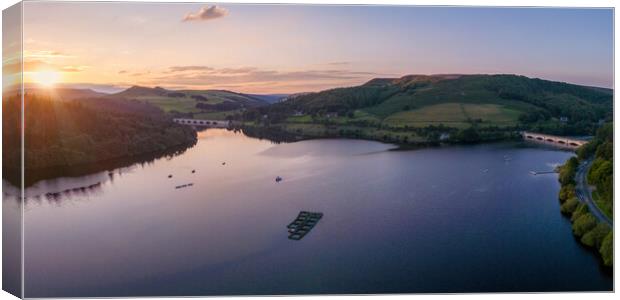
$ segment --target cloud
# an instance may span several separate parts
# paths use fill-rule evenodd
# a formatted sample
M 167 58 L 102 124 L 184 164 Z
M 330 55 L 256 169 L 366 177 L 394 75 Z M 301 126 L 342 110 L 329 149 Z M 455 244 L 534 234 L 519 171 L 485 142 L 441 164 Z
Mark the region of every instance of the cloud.
M 182 20 L 183 22 L 190 21 L 206 21 L 215 19 L 223 17 L 228 14 L 228 10 L 217 6 L 216 4 L 212 6 L 206 6 L 202 8 L 196 13 L 188 13 Z
M 252 67 L 241 67 L 239 68 L 223 68 L 216 71 L 221 74 L 246 74 L 251 73 L 257 71 L 257 69 Z
M 61 68 L 62 73 L 63 72 L 81 72 L 85 70 L 89 66 L 65 66 Z
M 206 66 L 192 65 L 194 66 L 173 66 L 162 72 L 150 74 L 145 84 L 169 86 L 183 86 L 187 88 L 221 88 L 247 92 L 252 91 L 265 91 L 269 90 L 281 92 L 294 92 L 355 85 L 360 84 L 372 78 L 387 75 L 382 73 L 360 71 L 343 68 L 335 69 L 331 68 L 327 69 L 293 70 L 288 71 L 268 69 L 261 69 L 253 67 L 234 67 L 218 68 Z
M 138 77 L 146 76 L 147 75 L 151 74 L 151 72 L 150 71 L 147 71 L 143 72 L 136 72 L 129 74 L 129 76 Z
M 333 66 L 341 66 L 348 65 L 351 63 L 347 61 L 339 61 L 337 62 L 331 62 L 326 64 L 326 65 Z
M 213 70 L 213 68 L 206 66 L 200 66 L 194 65 L 192 66 L 175 66 L 169 67 L 169 72 L 175 72 L 194 71 L 200 71 Z
M 57 51 L 47 50 L 40 50 L 30 51 L 26 50 L 25 52 L 24 50 L 24 59 L 48 59 L 61 58 L 65 58 L 72 57 L 68 55 Z
M 304 91 L 316 91 L 338 87 L 355 86 L 377 77 L 395 76 L 395 74 L 390 74 L 357 70 L 346 67 L 344 63 L 342 67 L 321 65 L 324 67 L 316 66 L 310 69 L 292 70 L 280 70 L 269 68 L 260 68 L 249 66 L 220 67 L 196 64 L 197 65 L 174 65 L 156 71 L 122 70 L 123 74 L 139 80 L 131 83 L 152 86 L 162 86 L 168 88 L 197 89 L 229 89 L 239 92 L 250 92 L 287 93 Z
M 25 59 L 23 62 L 23 71 L 25 72 L 29 72 L 38 70 L 43 69 L 50 69 L 54 68 L 52 65 L 44 61 L 35 59 Z M 18 70 L 22 67 L 21 66 L 18 62 L 15 66 L 15 69 Z
M 130 85 L 114 84 L 105 84 L 83 83 L 60 83 L 59 86 L 65 88 L 86 89 L 90 89 L 98 92 L 109 93 L 114 93 L 119 92 L 131 86 Z
M 23 63 L 23 72 L 33 72 L 43 70 L 54 70 L 64 72 L 82 72 L 90 66 L 78 65 L 65 65 L 50 63 L 42 60 L 34 59 L 25 59 Z M 22 65 L 19 61 L 17 62 L 3 65 L 3 71 L 8 73 L 19 72 L 21 69 Z

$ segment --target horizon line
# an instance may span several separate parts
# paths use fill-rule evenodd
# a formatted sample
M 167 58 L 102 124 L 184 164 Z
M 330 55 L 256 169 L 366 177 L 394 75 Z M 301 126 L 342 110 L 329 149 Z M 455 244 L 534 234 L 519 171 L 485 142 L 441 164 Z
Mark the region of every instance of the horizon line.
M 300 93 L 307 93 L 310 91 L 304 90 L 286 93 L 280 92 L 269 93 L 251 92 L 240 92 L 230 89 L 216 87 L 203 89 L 186 87 L 185 88 L 171 87 L 167 87 L 164 85 L 151 85 L 153 86 L 139 84 L 97 83 L 78 82 L 74 83 L 57 83 L 55 87 L 45 87 L 33 82 L 23 82 L 23 89 L 54 89 L 54 88 L 81 90 L 91 90 L 95 92 L 103 93 L 112 95 L 126 90 L 133 87 L 156 88 L 161 88 L 172 91 L 189 90 L 215 90 L 228 91 L 243 94 L 248 94 L 271 95 L 275 94 L 288 95 Z M 525 75 L 514 73 L 442 73 L 424 74 L 419 73 L 415 74 L 407 74 L 397 77 L 375 77 L 356 85 L 338 86 L 332 88 L 328 88 L 309 92 L 319 92 L 342 88 L 354 87 L 363 85 L 373 80 L 380 79 L 399 79 L 411 76 L 424 76 L 428 77 L 439 76 L 498 76 L 504 75 L 525 77 L 531 79 L 536 79 L 593 88 L 614 90 L 615 84 L 610 87 L 582 84 L 565 81 L 556 80 L 539 77 L 532 77 Z M 15 86 L 20 84 L 14 84 L 3 88 L 8 92 L 15 90 Z M 97 89 L 97 86 L 106 86 L 110 89 L 114 89 L 118 91 L 106 91 L 102 89 Z M 95 87 L 80 87 L 80 85 L 91 85 Z

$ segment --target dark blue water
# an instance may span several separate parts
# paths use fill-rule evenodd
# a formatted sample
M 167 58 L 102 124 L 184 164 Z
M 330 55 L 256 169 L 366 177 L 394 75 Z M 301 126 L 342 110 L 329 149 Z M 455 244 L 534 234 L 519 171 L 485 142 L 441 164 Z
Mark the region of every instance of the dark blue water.
M 392 146 L 375 142 L 347 140 L 318 140 L 276 145 L 223 130 L 210 130 L 200 134 L 198 145 L 179 156 L 151 163 L 88 176 L 45 181 L 28 189 L 25 217 L 25 283 L 26 297 L 176 295 L 459 292 L 607 291 L 612 289 L 612 276 L 606 273 L 595 254 L 582 246 L 573 238 L 569 221 L 559 213 L 557 174 L 532 176 L 529 171 L 549 170 L 571 156 L 570 152 L 517 144 L 503 144 L 434 148 L 412 151 L 388 151 Z M 289 241 L 286 226 L 302 209 L 323 212 L 324 216 L 313 230 L 300 241 Z M 184 189 L 175 189 L 175 185 L 191 183 L 195 185 Z M 285 178 L 280 184 L 275 182 L 276 175 Z

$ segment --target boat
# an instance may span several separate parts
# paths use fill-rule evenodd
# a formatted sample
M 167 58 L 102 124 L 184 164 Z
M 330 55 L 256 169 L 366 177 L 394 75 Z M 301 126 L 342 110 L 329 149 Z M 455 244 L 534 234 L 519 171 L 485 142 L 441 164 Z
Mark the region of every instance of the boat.
M 181 185 L 175 187 L 175 189 L 186 188 L 184 187 L 189 187 L 193 186 L 193 183 L 190 183 Z
M 283 178 L 279 176 L 277 176 L 275 180 L 277 182 L 279 182 L 283 180 Z
M 195 173 L 197 171 L 193 170 L 192 171 L 191 173 Z
M 172 178 L 173 177 L 171 173 L 169 176 L 168 174 L 168 178 Z

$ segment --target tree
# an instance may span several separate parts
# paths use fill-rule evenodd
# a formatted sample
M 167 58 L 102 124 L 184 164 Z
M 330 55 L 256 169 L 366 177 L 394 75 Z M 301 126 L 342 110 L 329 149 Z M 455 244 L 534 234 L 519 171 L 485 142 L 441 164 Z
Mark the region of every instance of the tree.
M 562 185 L 574 184 L 575 183 L 574 179 L 579 162 L 578 161 L 576 157 L 572 157 L 560 168 L 559 179 L 559 180 Z
M 611 230 L 607 224 L 603 223 L 598 223 L 593 229 L 584 234 L 581 240 L 582 243 L 590 247 L 594 247 L 598 249 L 601 247 L 604 239 Z
M 480 136 L 477 130 L 473 127 L 469 127 L 469 128 L 457 132 L 456 139 L 461 142 L 470 143 L 472 143 L 480 141 Z
M 586 213 L 577 218 L 574 222 L 572 226 L 573 232 L 575 235 L 581 237 L 596 226 L 597 222 L 595 217 L 589 213 Z
M 600 253 L 603 259 L 604 265 L 608 266 L 612 266 L 613 264 L 613 231 L 610 231 L 604 239 L 599 249 L 599 253 Z

